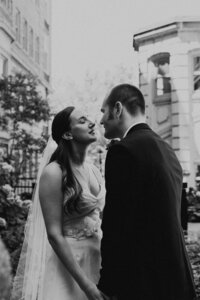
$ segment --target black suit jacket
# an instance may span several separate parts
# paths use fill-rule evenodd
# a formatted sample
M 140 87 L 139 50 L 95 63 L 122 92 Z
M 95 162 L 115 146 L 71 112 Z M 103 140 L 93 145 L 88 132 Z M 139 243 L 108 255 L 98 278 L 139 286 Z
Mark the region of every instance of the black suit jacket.
M 171 147 L 145 124 L 134 125 L 126 137 L 109 148 L 106 159 L 105 172 L 106 187 L 107 193 L 102 225 L 103 235 L 101 250 L 102 254 L 102 267 L 99 288 L 108 295 L 117 295 L 122 300 L 192 300 L 195 296 L 193 278 L 190 264 L 186 250 L 181 225 L 182 169 Z

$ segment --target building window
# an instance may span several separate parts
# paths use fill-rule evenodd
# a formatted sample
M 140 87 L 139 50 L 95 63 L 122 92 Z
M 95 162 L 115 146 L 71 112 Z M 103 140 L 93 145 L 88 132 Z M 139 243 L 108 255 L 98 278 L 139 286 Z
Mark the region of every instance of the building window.
M 24 20 L 23 27 L 23 49 L 27 51 L 28 49 L 28 25 L 26 20 Z
M 13 6 L 12 0 L 0 0 L 0 4 L 2 4 L 2 5 L 7 11 L 8 12 L 11 14 L 12 14 L 12 10 Z
M 193 57 L 193 90 L 195 91 L 200 90 L 200 55 L 198 56 Z
M 8 59 L 2 55 L 0 55 L 0 78 L 3 77 L 4 77 L 8 75 Z
M 16 41 L 20 43 L 21 39 L 21 14 L 19 10 L 17 8 L 15 18 L 15 29 Z
M 8 0 L 8 9 L 11 14 L 12 14 L 13 5 L 13 1 L 12 0 Z
M 5 0 L 1 0 L 1 2 L 5 7 L 7 3 L 6 2 L 8 1 Z
M 48 48 L 49 44 L 49 40 L 48 35 L 45 34 L 44 36 L 43 43 L 43 69 L 46 71 L 48 71 L 48 63 L 49 55 L 48 53 L 49 49 L 48 51 L 49 47 Z
M 171 92 L 171 88 L 169 71 L 170 57 L 169 53 L 160 53 L 151 57 L 151 61 L 153 62 L 155 69 L 155 74 L 154 72 L 155 80 L 155 95 L 159 97 L 160 96 L 162 96 Z
M 34 52 L 34 47 L 33 42 L 34 38 L 33 34 L 33 30 L 34 29 L 30 28 L 29 33 L 29 54 L 31 58 L 33 58 Z
M 35 52 L 35 57 L 36 63 L 38 63 L 39 65 L 40 61 L 40 42 L 39 37 L 36 37 Z

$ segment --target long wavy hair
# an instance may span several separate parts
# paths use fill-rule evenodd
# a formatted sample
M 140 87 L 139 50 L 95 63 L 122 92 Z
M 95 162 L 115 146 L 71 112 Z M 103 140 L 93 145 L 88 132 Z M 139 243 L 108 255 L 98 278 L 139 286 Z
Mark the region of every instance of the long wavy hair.
M 54 118 L 52 125 L 52 137 L 58 145 L 56 149 L 52 155 L 49 163 L 56 161 L 59 165 L 62 171 L 62 190 L 64 197 L 64 210 L 66 214 L 70 214 L 74 211 L 78 212 L 78 203 L 81 197 L 82 189 L 73 172 L 70 161 L 71 161 L 73 156 L 72 149 L 72 145 L 70 140 L 66 140 L 62 138 L 63 134 L 70 131 L 70 116 L 75 107 L 69 106 L 58 113 Z

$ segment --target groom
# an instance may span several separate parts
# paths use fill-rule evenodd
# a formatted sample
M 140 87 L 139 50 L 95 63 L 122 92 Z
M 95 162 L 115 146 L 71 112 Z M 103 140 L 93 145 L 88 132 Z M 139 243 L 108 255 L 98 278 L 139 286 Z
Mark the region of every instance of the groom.
M 185 246 L 180 217 L 182 184 L 182 169 L 171 147 L 145 123 L 145 104 L 143 96 L 139 89 L 129 84 L 123 84 L 115 87 L 104 102 L 101 110 L 103 114 L 101 122 L 105 129 L 105 137 L 109 139 L 121 138 L 121 140 L 110 146 L 107 155 L 105 169 L 105 176 L 107 193 L 102 225 L 103 232 L 102 247 L 102 268 L 99 289 L 108 296 L 115 296 L 120 300 L 191 300 L 195 298 L 195 292 L 192 272 Z

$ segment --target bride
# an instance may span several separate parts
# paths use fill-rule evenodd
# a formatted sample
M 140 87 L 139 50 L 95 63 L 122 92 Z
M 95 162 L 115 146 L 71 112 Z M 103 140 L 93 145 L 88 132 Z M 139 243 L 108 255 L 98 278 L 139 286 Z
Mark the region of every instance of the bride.
M 52 124 L 52 137 L 56 144 L 52 141 L 47 145 L 40 168 L 38 182 L 35 193 L 32 210 L 27 222 L 24 242 L 16 275 L 14 281 L 11 299 L 16 300 L 89 300 L 103 300 L 103 296 L 96 286 L 99 280 L 101 263 L 100 246 L 102 234 L 100 227 L 101 223 L 100 215 L 104 206 L 105 191 L 103 180 L 99 171 L 93 164 L 86 162 L 85 157 L 88 146 L 96 140 L 95 124 L 81 111 L 73 107 L 67 107 L 56 115 Z M 54 150 L 53 142 L 56 146 Z

